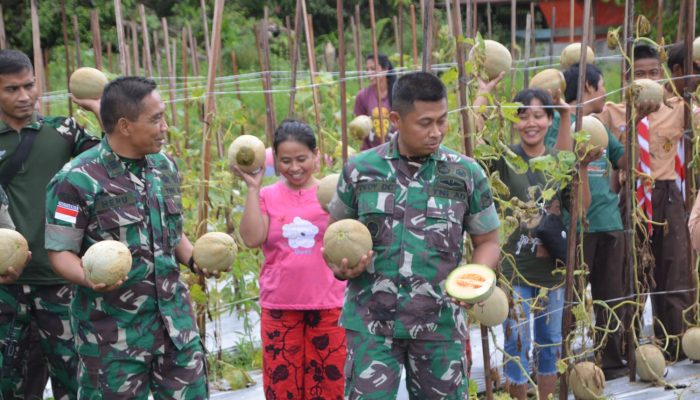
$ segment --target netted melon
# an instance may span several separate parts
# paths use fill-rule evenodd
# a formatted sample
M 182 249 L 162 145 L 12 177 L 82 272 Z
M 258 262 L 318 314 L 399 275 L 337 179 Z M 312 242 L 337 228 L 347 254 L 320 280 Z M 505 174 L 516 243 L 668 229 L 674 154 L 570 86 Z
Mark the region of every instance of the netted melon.
M 603 371 L 592 362 L 585 361 L 575 364 L 571 370 L 568 379 L 568 383 L 574 395 L 577 400 L 598 400 L 603 394 L 605 383 L 605 377 Z
M 355 268 L 359 263 L 363 255 L 366 255 L 372 248 L 372 237 L 366 226 L 357 220 L 349 219 L 344 219 L 335 222 L 327 228 L 323 238 L 324 248 L 324 255 L 330 263 L 340 266 L 343 259 L 347 259 L 349 268 Z
M 448 276 L 445 282 L 445 287 L 447 294 L 456 299 L 463 302 L 473 304 L 478 303 L 488 298 L 494 290 L 497 278 L 494 270 L 486 266 L 478 264 L 467 264 L 455 268 Z
M 640 103 L 645 102 L 651 103 L 655 105 L 660 105 L 663 100 L 664 94 L 664 90 L 662 86 L 654 80 L 646 79 L 635 79 L 631 88 L 633 98 L 635 102 L 635 106 L 639 106 Z
M 107 77 L 100 70 L 89 67 L 82 67 L 74 71 L 69 78 L 69 90 L 77 99 L 99 99 L 102 95 L 105 85 L 107 85 L 108 81 Z
M 348 130 L 351 136 L 360 141 L 361 141 L 369 134 L 373 127 L 373 122 L 371 117 L 366 115 L 359 115 L 352 120 L 348 126 Z
M 498 42 L 487 39 L 483 41 L 485 49 L 483 63 L 480 63 L 490 81 L 497 77 L 503 72 L 507 72 L 510 71 L 512 64 L 512 57 L 509 50 L 505 46 Z M 469 61 L 475 64 L 479 63 L 479 58 L 476 52 L 480 50 L 475 47 L 470 52 L 469 57 Z
M 25 265 L 28 255 L 28 244 L 25 238 L 17 231 L 9 229 L 0 229 L 0 275 L 5 275 L 10 267 L 18 270 Z
M 548 90 L 553 93 L 557 90 L 559 90 L 562 96 L 566 89 L 566 81 L 562 72 L 554 68 L 550 68 L 542 71 L 533 76 L 529 86 L 532 88 L 538 88 L 544 90 Z
M 650 344 L 646 344 L 638 347 L 635 351 L 635 356 L 636 372 L 642 381 L 654 382 L 660 380 L 664 375 L 666 366 L 664 357 L 662 351 L 656 345 Z
M 236 138 L 229 147 L 228 152 L 228 158 L 230 163 L 239 167 L 243 172 L 250 173 L 256 173 L 259 169 L 264 167 L 266 155 L 264 143 L 258 138 L 252 135 L 244 134 Z
M 595 117 L 591 115 L 587 115 L 582 118 L 581 130 L 587 132 L 590 136 L 587 144 L 590 151 L 601 150 L 607 148 L 609 139 L 607 130 L 603 123 Z M 575 128 L 575 123 L 572 123 L 571 130 L 573 133 Z
M 508 316 L 508 298 L 505 292 L 500 287 L 496 286 L 490 296 L 482 302 L 476 304 L 467 312 L 471 317 L 482 325 L 488 327 L 493 327 L 502 324 Z
M 132 266 L 132 256 L 127 246 L 121 242 L 113 240 L 105 240 L 96 243 L 89 247 L 82 258 L 82 263 L 85 275 L 88 280 L 95 284 L 103 283 L 109 286 L 114 284 L 121 280 L 126 278 Z
M 339 178 L 341 174 L 335 173 L 326 176 L 319 181 L 319 185 L 317 191 L 317 196 L 319 203 L 324 210 L 328 212 L 328 206 L 334 195 L 336 191 Z
M 195 262 L 198 268 L 207 270 L 207 272 L 216 272 L 228 270 L 232 266 L 237 254 L 238 248 L 233 238 L 228 234 L 221 232 L 209 232 L 198 238 L 194 245 L 193 256 Z
M 692 327 L 686 331 L 682 337 L 682 349 L 685 355 L 691 360 L 695 361 L 700 360 L 700 327 Z
M 567 69 L 576 64 L 580 63 L 581 51 L 581 43 L 572 43 L 564 48 L 560 56 L 560 65 L 562 69 Z M 591 47 L 588 45 L 586 55 L 586 64 L 594 64 L 595 60 L 595 55 Z

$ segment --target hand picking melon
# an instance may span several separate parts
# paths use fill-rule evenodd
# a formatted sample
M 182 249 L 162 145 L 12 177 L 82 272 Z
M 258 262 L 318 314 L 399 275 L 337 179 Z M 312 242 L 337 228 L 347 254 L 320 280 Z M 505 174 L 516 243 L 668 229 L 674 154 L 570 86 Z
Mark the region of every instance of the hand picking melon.
M 102 95 L 105 86 L 107 85 L 108 81 L 107 77 L 100 70 L 90 67 L 82 67 L 74 71 L 69 78 L 69 90 L 77 99 L 99 99 Z
M 471 304 L 478 303 L 488 298 L 494 290 L 497 280 L 495 272 L 490 268 L 486 266 L 478 264 L 467 264 L 458 267 L 449 274 L 445 282 L 445 288 L 448 295 L 460 301 Z
M 207 272 L 216 272 L 228 270 L 232 265 L 236 257 L 238 249 L 234 239 L 228 234 L 221 232 L 209 232 L 197 239 L 194 245 L 193 256 L 195 262 L 198 268 L 207 270 Z
M 96 243 L 89 247 L 82 258 L 82 263 L 85 275 L 88 280 L 95 284 L 103 283 L 107 285 L 112 285 L 125 278 L 131 269 L 132 263 L 132 256 L 127 246 L 118 241 L 112 240 L 105 240 Z

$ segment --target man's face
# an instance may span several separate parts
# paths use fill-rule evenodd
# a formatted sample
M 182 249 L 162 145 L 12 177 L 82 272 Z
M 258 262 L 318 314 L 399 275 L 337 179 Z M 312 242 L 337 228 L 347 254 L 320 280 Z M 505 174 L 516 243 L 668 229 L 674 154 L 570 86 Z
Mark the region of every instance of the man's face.
M 15 74 L 8 74 L 0 75 L 0 112 L 3 118 L 11 122 L 26 123 L 32 117 L 38 96 L 38 91 L 35 85 L 35 78 L 32 70 L 27 69 L 23 71 Z
M 606 99 L 606 95 L 604 81 L 602 75 L 599 80 L 597 87 L 593 87 L 587 83 L 585 85 L 586 90 L 585 91 L 584 102 L 588 102 L 590 104 L 591 112 L 594 113 L 598 113 L 602 112 L 605 104 Z
M 658 59 L 652 58 L 642 58 L 634 61 L 634 79 L 645 79 L 658 80 L 662 79 L 663 75 L 663 70 L 660 63 Z
M 142 157 L 148 154 L 158 153 L 166 141 L 168 126 L 164 119 L 165 111 L 165 105 L 162 101 L 158 92 L 154 90 L 141 101 L 141 111 L 136 120 L 130 121 L 126 118 L 122 118 L 126 123 L 125 127 L 128 143 L 131 153 L 138 157 Z
M 435 102 L 417 101 L 413 104 L 413 109 L 402 116 L 393 110 L 390 115 L 390 119 L 398 131 L 398 139 L 399 149 L 402 155 L 409 157 L 419 157 L 428 155 L 433 153 L 437 150 L 443 139 L 447 131 L 448 126 L 447 121 L 447 100 L 443 99 Z

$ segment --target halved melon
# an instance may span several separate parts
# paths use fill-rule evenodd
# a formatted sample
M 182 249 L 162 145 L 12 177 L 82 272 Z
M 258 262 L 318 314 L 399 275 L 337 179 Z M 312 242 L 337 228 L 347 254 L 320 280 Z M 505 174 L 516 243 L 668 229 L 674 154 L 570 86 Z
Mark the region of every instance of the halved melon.
M 445 283 L 445 287 L 447 294 L 456 299 L 463 302 L 473 304 L 480 302 L 488 298 L 494 290 L 497 279 L 495 272 L 490 268 L 486 266 L 478 264 L 467 264 L 458 267 L 451 272 L 448 276 Z

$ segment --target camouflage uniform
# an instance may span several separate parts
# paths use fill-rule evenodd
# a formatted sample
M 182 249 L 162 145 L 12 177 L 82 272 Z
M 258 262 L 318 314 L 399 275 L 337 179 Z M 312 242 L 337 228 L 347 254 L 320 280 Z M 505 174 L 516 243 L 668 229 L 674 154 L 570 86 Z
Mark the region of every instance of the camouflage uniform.
M 417 164 L 399 155 L 396 137 L 391 142 L 362 153 L 350 160 L 343 170 L 336 195 L 330 205 L 331 214 L 335 219 L 356 218 L 366 225 L 372 235 L 375 256 L 365 272 L 348 283 L 341 323 L 348 331 L 348 359 L 346 367 L 346 394 L 351 398 L 391 398 L 396 394 L 402 364 L 407 366 L 407 380 L 411 397 L 442 398 L 467 398 L 465 340 L 468 334 L 464 311 L 450 301 L 444 290 L 446 276 L 458 265 L 462 257 L 464 232 L 477 235 L 493 231 L 500 225 L 485 172 L 472 160 L 443 147 Z M 392 385 L 380 384 L 380 376 L 387 377 Z M 393 358 L 393 362 L 380 361 Z M 440 354 L 437 360 L 432 354 Z
M 4 190 L 0 185 L 0 228 L 7 229 L 14 229 L 14 225 L 12 221 L 8 210 L 9 206 L 9 202 Z
M 121 241 L 129 247 L 133 257 L 132 269 L 122 286 L 111 292 L 99 293 L 85 287 L 76 287 L 71 308 L 77 350 L 80 356 L 79 398 L 147 398 L 150 389 L 155 397 L 202 399 L 208 398 L 205 354 L 198 334 L 188 289 L 179 279 L 179 267 L 174 253 L 182 234 L 182 208 L 178 172 L 173 161 L 163 153 L 148 155 L 140 160 L 123 160 L 111 149 L 106 137 L 99 146 L 79 156 L 61 170 L 50 183 L 47 192 L 46 249 L 53 251 L 69 251 L 81 255 L 95 242 L 110 239 Z M 77 210 L 72 219 L 70 210 Z
M 7 357 L 0 388 L 5 399 L 20 399 L 43 393 L 45 382 L 46 367 L 36 368 L 37 363 L 48 362 L 48 371 L 51 377 L 53 393 L 56 399 L 75 399 L 77 391 L 77 376 L 78 357 L 75 351 L 73 334 L 70 328 L 70 316 L 71 286 L 52 271 L 44 246 L 44 203 L 46 186 L 55 173 L 74 156 L 99 143 L 99 139 L 92 136 L 79 126 L 73 118 L 57 117 L 46 117 L 35 113 L 27 124 L 19 132 L 0 120 L 0 169 L 4 168 L 19 144 L 21 136 L 34 131 L 37 136 L 32 148 L 20 169 L 4 190 L 10 202 L 9 214 L 16 229 L 28 240 L 32 258 L 14 285 L 0 285 L 0 338 L 4 354 L 15 345 L 13 357 Z M 38 335 L 43 356 L 35 348 Z

